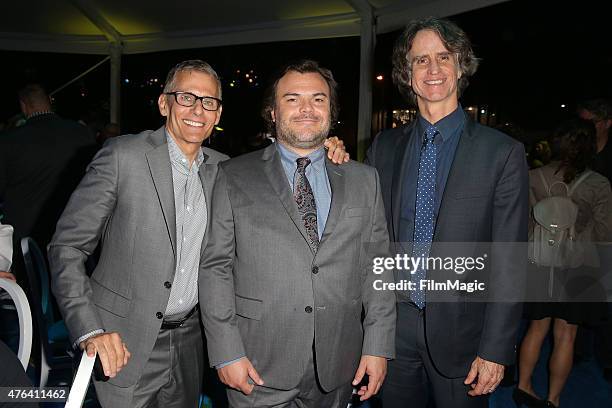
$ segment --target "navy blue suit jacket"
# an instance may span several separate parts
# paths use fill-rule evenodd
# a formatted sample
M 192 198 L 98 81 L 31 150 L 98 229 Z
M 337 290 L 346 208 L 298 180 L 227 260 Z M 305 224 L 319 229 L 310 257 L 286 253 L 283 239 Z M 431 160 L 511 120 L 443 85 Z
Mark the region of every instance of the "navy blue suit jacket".
M 455 155 L 442 199 L 434 234 L 434 243 L 454 242 L 523 242 L 527 240 L 528 217 L 528 171 L 523 145 L 502 133 L 467 119 Z M 443 375 L 453 378 L 465 377 L 475 356 L 506 365 L 514 363 L 516 349 L 515 345 L 522 309 L 521 302 L 476 302 L 461 294 L 458 302 L 428 302 L 425 311 L 427 344 L 435 366 Z M 378 169 L 391 241 L 399 241 L 401 191 L 407 159 L 406 147 L 411 137 L 415 137 L 413 123 L 405 126 L 381 132 L 374 140 L 367 154 L 366 162 Z M 507 252 L 491 259 L 485 279 L 490 288 L 521 288 L 524 283 L 524 260 L 512 259 Z M 404 236 L 412 236 L 412 231 L 406 231 Z

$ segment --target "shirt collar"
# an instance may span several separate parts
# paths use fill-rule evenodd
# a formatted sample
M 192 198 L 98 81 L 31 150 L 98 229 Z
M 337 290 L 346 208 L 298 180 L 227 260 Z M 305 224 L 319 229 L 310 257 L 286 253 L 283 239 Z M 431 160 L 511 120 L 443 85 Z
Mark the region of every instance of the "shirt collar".
M 458 130 L 463 127 L 465 120 L 465 115 L 460 104 L 458 104 L 457 108 L 451 113 L 440 120 L 433 125 L 437 128 L 444 143 L 459 133 Z M 431 125 L 424 117 L 419 114 L 418 117 L 418 130 L 420 135 L 424 134 L 426 128 Z
M 189 161 L 176 143 L 173 138 L 165 128 L 164 130 L 168 146 L 169 153 L 171 162 L 189 171 Z M 200 167 L 204 160 L 204 156 L 202 151 L 200 148 L 194 162 L 197 170 Z
M 304 157 L 297 154 L 286 147 L 281 144 L 283 143 L 277 142 L 276 144 L 277 150 L 279 153 L 282 161 L 295 167 L 297 167 L 296 160 L 301 157 Z M 325 150 L 323 146 L 311 153 L 306 156 L 311 160 L 311 165 L 316 163 L 324 160 L 325 154 Z

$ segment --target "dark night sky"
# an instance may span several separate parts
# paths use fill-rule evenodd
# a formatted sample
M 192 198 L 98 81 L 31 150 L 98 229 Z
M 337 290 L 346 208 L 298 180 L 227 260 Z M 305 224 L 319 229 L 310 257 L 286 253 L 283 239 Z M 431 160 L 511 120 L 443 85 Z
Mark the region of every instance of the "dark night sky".
M 544 1 L 512 1 L 451 17 L 467 32 L 474 44 L 476 55 L 482 59 L 481 65 L 462 99 L 464 106 L 485 104 L 497 112 L 504 121 L 512 121 L 527 129 L 550 130 L 564 117 L 574 112 L 576 102 L 586 97 L 612 96 L 612 52 L 610 30 L 611 20 L 602 2 L 588 0 L 571 3 Z M 262 129 L 262 122 L 259 118 L 260 102 L 267 75 L 290 58 L 311 57 L 332 69 L 340 85 L 341 123 L 336 132 L 346 139 L 352 150 L 357 118 L 359 63 L 359 38 L 331 39 L 211 48 L 125 56 L 122 61 L 123 77 L 131 81 L 122 88 L 122 126 L 124 131 L 136 131 L 161 125 L 156 105 L 160 84 L 171 66 L 184 59 L 201 58 L 211 63 L 221 75 L 224 83 L 224 111 L 221 125 L 225 130 L 223 138 L 236 149 L 246 138 Z M 18 86 L 28 80 L 40 80 L 50 89 L 58 87 L 103 58 L 99 56 L 14 52 L 0 51 L 2 62 L 0 71 L 5 79 L 0 121 L 4 121 L 19 111 L 14 95 Z M 91 110 L 99 111 L 107 109 L 109 68 L 107 64 L 61 92 L 56 97 L 57 110 L 66 117 L 80 118 Z M 375 108 L 385 107 L 389 110 L 406 106 L 390 82 L 390 60 L 392 45 L 400 32 L 378 35 L 376 53 L 375 74 L 383 74 L 385 79 L 381 82 L 375 81 L 374 98 Z M 252 69 L 260 86 L 229 87 L 230 80 L 238 78 L 237 68 L 243 73 Z M 148 85 L 145 80 L 158 77 L 158 84 Z

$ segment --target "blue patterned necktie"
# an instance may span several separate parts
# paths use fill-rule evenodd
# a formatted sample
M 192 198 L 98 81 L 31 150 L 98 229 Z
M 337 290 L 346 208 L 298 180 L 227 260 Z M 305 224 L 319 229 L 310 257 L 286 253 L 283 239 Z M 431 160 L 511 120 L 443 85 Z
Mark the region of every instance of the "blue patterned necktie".
M 425 139 L 420 154 L 416 198 L 414 231 L 413 238 L 413 245 L 412 258 L 418 257 L 423 258 L 415 272 L 412 276 L 412 280 L 416 285 L 416 289 L 411 292 L 411 299 L 421 310 L 425 305 L 425 291 L 420 290 L 420 281 L 426 278 L 426 270 L 424 264 L 429 254 L 433 237 L 434 227 L 434 211 L 436 180 L 437 150 L 434 140 L 435 136 L 439 133 L 436 127 L 429 125 L 425 132 Z
M 317 222 L 317 214 L 316 205 L 313 192 L 309 182 L 305 174 L 305 169 L 311 162 L 309 158 L 305 157 L 296 159 L 297 164 L 297 168 L 294 185 L 294 196 L 298 209 L 300 215 L 304 223 L 305 228 L 310 246 L 315 252 L 318 248 L 319 240 Z

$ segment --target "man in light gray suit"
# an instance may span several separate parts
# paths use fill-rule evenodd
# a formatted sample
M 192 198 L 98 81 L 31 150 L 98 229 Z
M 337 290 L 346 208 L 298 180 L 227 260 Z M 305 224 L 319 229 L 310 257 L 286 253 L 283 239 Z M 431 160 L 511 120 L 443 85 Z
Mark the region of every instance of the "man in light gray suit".
M 337 116 L 336 84 L 330 71 L 307 59 L 287 66 L 276 79 L 265 102 L 264 118 L 273 121 L 277 142 L 264 149 L 224 163 L 218 171 L 211 208 L 210 238 L 202 254 L 199 283 L 201 308 L 211 365 L 217 367 L 220 379 L 229 386 L 228 397 L 232 407 L 346 407 L 351 395 L 351 384 L 358 385 L 366 373 L 370 378 L 358 391 L 362 401 L 377 393 L 385 377 L 387 360 L 394 357 L 395 295 L 391 292 L 373 290 L 374 279 L 392 280 L 391 274 L 373 275 L 371 261 L 375 250 L 365 251 L 366 243 L 388 245 L 387 228 L 377 175 L 374 169 L 355 162 L 338 167 L 325 160 L 322 144 Z
M 95 349 L 100 356 L 105 373 L 112 378 L 107 382 L 95 381 L 98 397 L 103 407 L 142 407 L 154 404 L 165 407 L 196 407 L 203 373 L 203 342 L 197 310 L 197 275 L 201 245 L 206 239 L 206 222 L 212 188 L 219 162 L 228 157 L 200 145 L 209 136 L 221 115 L 221 86 L 217 74 L 206 62 L 195 60 L 182 62 L 170 71 L 163 92 L 158 101 L 160 113 L 167 118 L 165 126 L 157 130 L 111 139 L 100 151 L 89 166 L 86 175 L 72 196 L 59 222 L 48 251 L 52 277 L 52 287 L 73 342 L 92 355 Z M 85 262 L 100 242 L 101 246 L 100 260 L 91 277 L 86 275 Z

